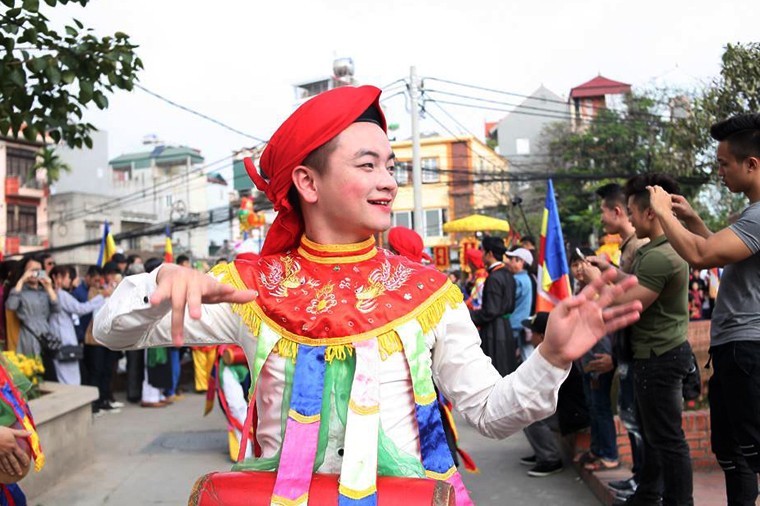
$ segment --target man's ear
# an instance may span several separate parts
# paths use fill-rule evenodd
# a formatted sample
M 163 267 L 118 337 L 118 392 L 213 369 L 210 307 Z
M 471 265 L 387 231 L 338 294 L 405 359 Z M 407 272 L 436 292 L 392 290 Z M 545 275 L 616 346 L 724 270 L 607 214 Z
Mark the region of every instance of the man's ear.
M 745 160 L 745 163 L 749 172 L 758 171 L 760 168 L 760 158 L 751 156 Z
M 317 183 L 313 169 L 303 165 L 299 165 L 294 170 L 292 174 L 292 181 L 301 198 L 304 202 L 312 204 L 316 203 L 318 199 Z

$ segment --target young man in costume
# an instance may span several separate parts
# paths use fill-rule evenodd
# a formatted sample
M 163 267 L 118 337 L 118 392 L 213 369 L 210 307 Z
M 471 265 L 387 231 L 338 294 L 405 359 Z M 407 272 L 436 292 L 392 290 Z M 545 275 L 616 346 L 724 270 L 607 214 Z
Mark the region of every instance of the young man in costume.
M 760 357 L 760 292 L 757 280 L 760 269 L 760 113 L 735 116 L 712 126 L 710 135 L 719 142 L 717 150 L 718 174 L 731 193 L 743 193 L 750 202 L 735 223 L 715 233 L 711 232 L 682 196 L 670 194 L 658 185 L 650 188 L 652 207 L 673 247 L 692 267 L 703 268 L 724 267 L 720 290 L 712 316 L 710 356 L 714 370 L 709 386 L 712 449 L 725 475 L 728 505 L 754 505 L 758 494 L 758 474 L 760 470 Z
M 273 135 L 261 158 L 262 175 L 247 159 L 248 174 L 273 203 L 278 215 L 269 231 L 260 256 L 242 255 L 233 263 L 214 269 L 215 278 L 174 265 L 165 265 L 150 275 L 128 277 L 96 318 L 96 336 L 105 344 L 118 349 L 172 344 L 239 344 L 245 351 L 251 371 L 256 424 L 250 409 L 246 424 L 255 426 L 254 457 L 243 462 L 236 469 L 276 471 L 271 503 L 306 504 L 313 473 L 340 473 L 340 503 L 375 504 L 377 476 L 427 477 L 452 483 L 460 505 L 471 504 L 445 444 L 432 379 L 467 419 L 488 437 L 505 437 L 555 409 L 556 392 L 572 360 L 582 355 L 602 334 L 636 320 L 640 306 L 636 303 L 609 308 L 611 298 L 634 285 L 635 280 L 609 286 L 606 279 L 592 285 L 583 295 L 562 303 L 552 314 L 544 344 L 517 372 L 503 379 L 483 353 L 460 292 L 445 275 L 375 247 L 374 234 L 389 227 L 397 185 L 393 175 L 394 156 L 388 140 L 377 87 L 340 87 L 312 98 L 293 113 Z

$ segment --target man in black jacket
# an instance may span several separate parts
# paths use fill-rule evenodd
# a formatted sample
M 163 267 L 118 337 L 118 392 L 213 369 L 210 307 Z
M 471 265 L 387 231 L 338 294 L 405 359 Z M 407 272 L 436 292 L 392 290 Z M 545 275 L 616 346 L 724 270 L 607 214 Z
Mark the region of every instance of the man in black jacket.
M 501 375 L 505 376 L 517 369 L 516 346 L 509 323 L 508 316 L 514 310 L 515 294 L 515 282 L 512 274 L 505 266 L 502 261 L 506 248 L 502 239 L 494 237 L 487 237 L 482 240 L 483 259 L 489 274 L 484 286 L 481 309 L 470 312 L 472 320 L 479 329 L 481 340 L 481 346 L 485 354 L 490 357 L 494 366 Z

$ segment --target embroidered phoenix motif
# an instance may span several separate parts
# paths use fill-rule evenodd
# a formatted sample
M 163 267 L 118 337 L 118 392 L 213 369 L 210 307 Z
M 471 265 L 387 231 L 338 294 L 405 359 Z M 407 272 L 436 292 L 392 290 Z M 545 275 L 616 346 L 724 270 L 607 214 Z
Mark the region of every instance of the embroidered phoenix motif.
M 271 295 L 281 298 L 288 298 L 288 290 L 299 288 L 304 285 L 314 287 L 319 286 L 319 282 L 312 279 L 307 280 L 305 276 L 299 276 L 301 269 L 300 262 L 291 257 L 287 256 L 279 258 L 281 262 L 274 261 L 265 263 L 269 274 L 261 272 L 260 277 L 263 285 L 269 290 Z
M 370 274 L 368 278 L 369 283 L 366 287 L 363 285 L 357 288 L 355 291 L 357 301 L 355 305 L 356 309 L 365 314 L 371 312 L 377 307 L 377 299 L 387 291 L 395 291 L 402 287 L 409 278 L 413 271 L 412 269 L 400 264 L 393 270 L 390 263 L 387 259 L 381 267 L 374 269 Z

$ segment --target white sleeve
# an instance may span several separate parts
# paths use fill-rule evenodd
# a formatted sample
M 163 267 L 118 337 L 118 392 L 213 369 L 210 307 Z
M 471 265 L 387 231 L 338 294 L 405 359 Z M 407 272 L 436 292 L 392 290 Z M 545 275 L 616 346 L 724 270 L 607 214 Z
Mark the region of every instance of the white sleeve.
M 570 371 L 553 366 L 538 353 L 534 353 L 513 373 L 503 378 L 491 364 L 491 359 L 484 354 L 480 346 L 480 338 L 464 304 L 460 304 L 455 310 L 447 309 L 441 321 L 434 331 L 435 341 L 433 348 L 433 375 L 436 384 L 444 395 L 465 418 L 472 425 L 485 436 L 495 438 L 505 438 L 534 422 L 550 416 L 556 409 L 558 389 Z
M 168 300 L 157 306 L 150 305 L 149 298 L 156 289 L 156 277 L 160 267 L 151 273 L 128 276 L 119 285 L 103 307 L 94 317 L 93 334 L 97 341 L 115 350 L 142 348 L 154 346 L 167 346 L 172 344 L 170 328 L 171 324 L 171 306 Z M 192 319 L 186 311 L 184 321 L 184 344 L 189 346 L 239 343 L 244 335 L 250 333 L 240 317 L 234 314 L 229 304 L 202 304 L 202 317 L 197 320 Z

